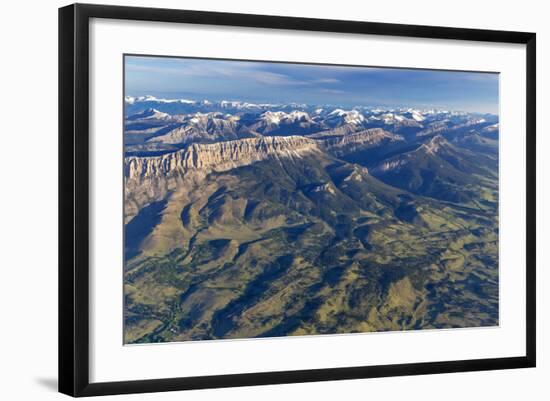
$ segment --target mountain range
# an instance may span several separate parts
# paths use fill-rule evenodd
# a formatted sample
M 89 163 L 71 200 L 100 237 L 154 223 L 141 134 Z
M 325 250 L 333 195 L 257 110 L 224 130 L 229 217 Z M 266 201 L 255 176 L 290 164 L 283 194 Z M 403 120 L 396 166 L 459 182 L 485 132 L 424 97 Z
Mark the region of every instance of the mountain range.
M 397 109 L 289 104 L 254 104 L 245 102 L 166 99 L 146 97 L 125 97 L 124 145 L 125 215 L 125 343 L 135 343 L 439 328 L 492 326 L 498 324 L 498 115 L 407 108 Z

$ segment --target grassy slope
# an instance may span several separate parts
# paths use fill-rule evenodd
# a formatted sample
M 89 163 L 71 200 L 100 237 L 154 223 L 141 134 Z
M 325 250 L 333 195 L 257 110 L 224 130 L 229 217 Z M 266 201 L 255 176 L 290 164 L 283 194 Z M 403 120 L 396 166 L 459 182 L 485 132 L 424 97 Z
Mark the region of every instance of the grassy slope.
M 208 177 L 201 185 L 170 193 L 159 220 L 149 227 L 150 234 L 138 244 L 139 253 L 128 260 L 125 271 L 126 317 L 125 342 L 178 341 L 201 339 L 353 332 L 492 325 L 498 324 L 498 252 L 495 190 L 488 186 L 483 193 L 484 199 L 469 200 L 467 204 L 457 205 L 411 195 L 378 181 L 357 165 L 342 163 L 327 156 L 323 158 L 264 162 Z

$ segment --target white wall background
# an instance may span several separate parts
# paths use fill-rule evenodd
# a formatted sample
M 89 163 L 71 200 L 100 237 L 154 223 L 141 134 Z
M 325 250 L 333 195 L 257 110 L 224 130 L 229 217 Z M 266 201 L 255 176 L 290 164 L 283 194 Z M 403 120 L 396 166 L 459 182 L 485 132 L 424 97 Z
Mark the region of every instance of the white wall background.
M 6 400 L 49 400 L 66 398 L 56 392 L 57 352 L 57 8 L 68 3 L 56 0 L 42 1 L 29 0 L 3 4 L 0 23 L 0 150 L 0 273 L 0 398 Z M 391 378 L 187 392 L 124 396 L 124 399 L 175 400 L 184 397 L 189 400 L 207 400 L 222 399 L 257 400 L 305 399 L 328 400 L 347 398 L 447 400 L 520 399 L 544 400 L 550 398 L 550 357 L 546 330 L 549 321 L 550 297 L 543 292 L 550 275 L 544 269 L 550 253 L 547 239 L 550 235 L 550 215 L 542 208 L 550 199 L 550 192 L 544 178 L 550 171 L 550 159 L 543 158 L 550 148 L 546 132 L 549 126 L 545 119 L 550 103 L 547 73 L 550 50 L 550 26 L 544 0 L 525 0 L 518 2 L 461 0 L 452 2 L 432 0 L 377 2 L 342 0 L 336 2 L 277 0 L 267 2 L 238 0 L 136 1 L 104 0 L 113 4 L 266 14 L 494 29 L 536 31 L 538 44 L 538 164 L 538 353 L 539 361 L 536 369 Z

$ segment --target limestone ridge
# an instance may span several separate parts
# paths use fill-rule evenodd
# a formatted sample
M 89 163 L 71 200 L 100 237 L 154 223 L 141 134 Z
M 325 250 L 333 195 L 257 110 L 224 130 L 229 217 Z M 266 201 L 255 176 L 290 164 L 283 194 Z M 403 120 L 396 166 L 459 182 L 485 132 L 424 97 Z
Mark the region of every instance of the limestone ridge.
M 125 175 L 128 180 L 168 176 L 173 174 L 194 171 L 199 172 L 226 171 L 236 167 L 247 165 L 272 157 L 284 157 L 299 158 L 304 154 L 310 152 L 321 152 L 320 148 L 330 150 L 360 146 L 377 146 L 383 141 L 403 141 L 403 137 L 388 132 L 379 128 L 374 128 L 343 136 L 311 139 L 303 136 L 282 136 L 246 138 L 209 144 L 192 144 L 182 150 L 159 156 L 150 157 L 134 156 L 125 158 Z
M 354 145 L 375 146 L 386 140 L 394 142 L 395 141 L 403 141 L 404 139 L 402 136 L 390 133 L 380 128 L 373 128 L 338 137 L 326 139 L 324 145 L 326 149 L 348 146 Z
M 189 171 L 217 172 L 229 170 L 236 167 L 247 165 L 273 157 L 301 158 L 305 153 L 320 152 L 316 141 L 300 136 L 287 136 L 285 137 L 271 137 L 249 138 L 209 144 L 193 144 L 182 150 L 160 156 L 148 157 L 141 157 L 133 156 L 125 158 L 125 176 L 128 180 L 149 178 L 182 174 Z

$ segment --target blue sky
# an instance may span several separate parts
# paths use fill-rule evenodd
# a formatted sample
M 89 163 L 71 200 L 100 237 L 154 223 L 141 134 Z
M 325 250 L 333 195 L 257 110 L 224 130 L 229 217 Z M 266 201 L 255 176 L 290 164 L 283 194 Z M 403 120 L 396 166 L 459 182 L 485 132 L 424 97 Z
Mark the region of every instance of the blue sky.
M 498 74 L 385 68 L 349 67 L 322 65 L 178 58 L 125 56 L 125 94 L 132 96 L 150 95 L 169 98 L 184 97 L 196 99 L 223 100 L 239 100 L 255 102 L 292 102 L 314 104 L 331 104 L 345 106 L 363 105 L 367 106 L 416 107 L 434 107 L 466 111 L 498 113 Z

